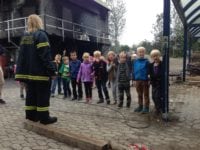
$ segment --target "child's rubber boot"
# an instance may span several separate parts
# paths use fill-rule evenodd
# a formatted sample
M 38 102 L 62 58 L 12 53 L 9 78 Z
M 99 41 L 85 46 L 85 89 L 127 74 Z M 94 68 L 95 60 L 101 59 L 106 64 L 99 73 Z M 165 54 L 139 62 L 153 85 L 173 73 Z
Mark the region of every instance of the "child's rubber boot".
M 141 105 L 137 107 L 134 111 L 135 112 L 141 112 L 143 110 L 143 106 Z
M 149 108 L 148 107 L 144 107 L 143 111 L 142 109 L 142 114 L 146 114 L 149 113 Z
M 122 108 L 123 106 L 123 102 L 121 102 L 118 104 L 118 108 Z

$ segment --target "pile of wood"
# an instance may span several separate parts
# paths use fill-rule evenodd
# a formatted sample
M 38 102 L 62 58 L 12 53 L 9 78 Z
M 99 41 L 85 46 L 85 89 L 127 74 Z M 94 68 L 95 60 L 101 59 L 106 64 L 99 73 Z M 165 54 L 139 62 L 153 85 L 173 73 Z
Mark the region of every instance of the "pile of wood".
M 188 83 L 188 85 L 196 86 L 200 87 L 200 76 L 189 76 L 187 77 Z
M 191 73 L 189 74 L 193 76 L 200 75 L 200 52 L 195 52 L 194 54 L 193 52 L 191 59 L 191 63 L 188 64 L 188 71 Z

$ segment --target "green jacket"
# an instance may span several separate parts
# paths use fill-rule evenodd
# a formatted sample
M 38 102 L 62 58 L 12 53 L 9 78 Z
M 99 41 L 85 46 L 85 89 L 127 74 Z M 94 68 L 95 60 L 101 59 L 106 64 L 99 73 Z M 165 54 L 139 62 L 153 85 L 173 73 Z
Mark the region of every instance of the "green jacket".
M 61 69 L 60 67 L 59 73 L 60 73 L 62 78 L 66 80 L 70 81 L 70 72 L 69 65 L 62 64 Z

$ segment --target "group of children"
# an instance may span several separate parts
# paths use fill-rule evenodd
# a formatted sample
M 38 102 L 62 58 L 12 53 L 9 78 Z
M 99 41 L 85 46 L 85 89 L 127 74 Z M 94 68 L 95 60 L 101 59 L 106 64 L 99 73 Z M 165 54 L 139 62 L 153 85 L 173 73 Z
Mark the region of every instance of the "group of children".
M 57 77 L 52 80 L 52 84 L 51 93 L 53 98 L 54 96 L 56 84 L 58 84 L 58 93 L 61 94 L 61 89 L 60 84 L 62 80 L 63 85 L 64 99 L 71 96 L 73 94 L 72 100 L 81 100 L 83 97 L 82 86 L 82 82 L 85 90 L 86 103 L 90 103 L 92 100 L 92 90 L 93 82 L 95 82 L 97 88 L 99 100 L 97 103 L 104 103 L 105 100 L 107 104 L 110 104 L 110 98 L 109 93 L 107 87 L 107 82 L 111 83 L 113 100 L 114 105 L 118 104 L 119 108 L 123 107 L 124 93 L 125 93 L 127 97 L 126 106 L 128 109 L 131 105 L 131 101 L 130 82 L 132 79 L 135 83 L 136 89 L 138 96 L 138 106 L 135 110 L 135 112 L 149 113 L 149 106 L 150 102 L 149 97 L 149 89 L 150 83 L 152 86 L 152 98 L 154 102 L 157 115 L 160 114 L 162 110 L 162 84 L 162 63 L 160 59 L 161 54 L 159 50 L 152 50 L 150 55 L 153 60 L 151 64 L 145 56 L 146 49 L 142 47 L 137 48 L 137 53 L 133 55 L 131 63 L 129 61 L 127 54 L 124 52 L 122 52 L 117 56 L 114 51 L 109 51 L 107 55 L 107 60 L 102 56 L 100 51 L 94 51 L 92 58 L 89 53 L 85 52 L 82 57 L 83 58 L 83 62 L 77 59 L 77 53 L 74 51 L 70 52 L 70 61 L 68 56 L 63 56 L 61 61 L 61 55 L 57 54 L 54 62 L 57 68 Z M 73 92 L 71 90 L 70 85 L 70 81 L 71 83 Z

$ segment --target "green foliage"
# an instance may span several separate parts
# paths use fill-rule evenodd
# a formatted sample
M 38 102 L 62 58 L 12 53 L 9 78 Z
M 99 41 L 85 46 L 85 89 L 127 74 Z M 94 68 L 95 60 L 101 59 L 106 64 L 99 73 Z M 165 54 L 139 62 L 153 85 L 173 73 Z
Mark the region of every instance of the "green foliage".
M 171 17 L 171 24 L 170 31 L 171 29 L 170 38 L 170 56 L 175 57 L 179 57 L 183 55 L 183 44 L 184 40 L 183 33 L 184 35 L 183 25 L 175 9 L 172 4 Z M 155 24 L 153 24 L 153 28 L 152 32 L 154 35 L 154 40 L 152 45 L 154 49 L 155 48 L 161 50 L 162 54 L 163 52 L 163 40 L 162 42 L 163 34 L 163 14 L 161 13 L 162 14 L 158 14 L 157 17 Z
M 152 47 L 158 49 L 162 51 L 162 46 L 163 42 L 162 44 L 163 30 L 163 13 L 159 14 L 155 17 L 157 18 L 155 24 L 153 24 L 153 27 L 152 32 L 154 36 L 154 40 L 152 44 Z
M 130 47 L 127 45 L 121 45 L 120 47 L 120 51 L 125 51 L 126 52 L 130 51 Z
M 131 49 L 132 51 L 136 51 L 136 50 L 138 46 L 139 45 L 133 44 Z
M 138 46 L 141 46 L 146 48 L 147 53 L 151 53 L 150 52 L 153 48 L 152 42 L 149 41 L 145 39 L 145 40 L 140 42 Z
M 193 52 L 194 51 L 200 51 L 200 41 L 196 40 L 198 39 L 193 39 L 192 42 L 193 43 L 191 48 Z
M 111 39 L 111 42 L 115 45 L 115 49 L 118 50 L 119 50 L 119 38 L 122 33 L 126 23 L 125 12 L 126 14 L 126 8 L 124 0 L 106 0 L 106 2 L 109 8 L 110 8 L 109 15 L 109 31 Z

